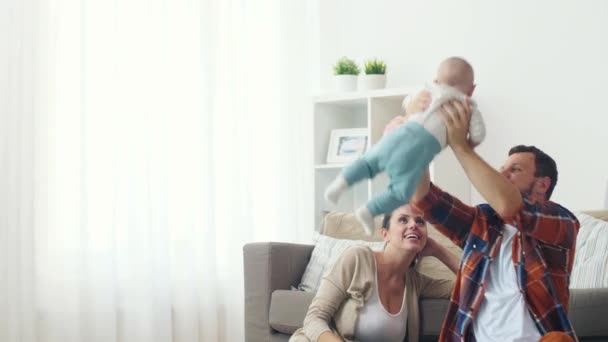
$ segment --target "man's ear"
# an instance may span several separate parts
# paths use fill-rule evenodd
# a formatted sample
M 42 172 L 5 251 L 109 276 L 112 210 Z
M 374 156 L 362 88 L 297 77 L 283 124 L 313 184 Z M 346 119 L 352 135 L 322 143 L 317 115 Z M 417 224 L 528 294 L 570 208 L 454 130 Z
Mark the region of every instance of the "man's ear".
M 546 176 L 544 177 L 539 177 L 536 182 L 535 185 L 535 192 L 544 194 L 546 198 L 546 196 L 547 192 L 551 185 L 551 181 L 550 177 Z

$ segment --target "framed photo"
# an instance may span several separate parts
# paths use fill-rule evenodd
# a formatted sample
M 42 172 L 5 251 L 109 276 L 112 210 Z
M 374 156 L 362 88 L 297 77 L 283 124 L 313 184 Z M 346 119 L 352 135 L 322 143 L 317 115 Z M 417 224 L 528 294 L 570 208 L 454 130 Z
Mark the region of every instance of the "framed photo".
M 355 160 L 365 152 L 368 145 L 368 141 L 369 139 L 366 128 L 356 128 L 352 129 L 333 129 L 331 132 L 327 157 L 327 163 L 346 163 Z

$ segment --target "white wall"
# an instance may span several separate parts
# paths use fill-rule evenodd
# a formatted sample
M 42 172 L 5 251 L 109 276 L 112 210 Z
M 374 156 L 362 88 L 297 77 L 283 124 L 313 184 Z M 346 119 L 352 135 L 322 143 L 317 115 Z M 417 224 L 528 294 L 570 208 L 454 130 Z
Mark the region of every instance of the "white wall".
M 608 182 L 608 1 L 598 0 L 487 1 L 481 0 L 457 1 L 323 0 L 320 6 L 320 85 L 323 92 L 332 89 L 331 67 L 337 58 L 344 55 L 361 60 L 375 56 L 383 58 L 388 63 L 388 87 L 395 87 L 432 81 L 436 64 L 446 56 L 462 55 L 474 65 L 478 87 L 474 95 L 486 120 L 489 136 L 478 151 L 491 164 L 497 168 L 504 160 L 509 147 L 516 144 L 534 144 L 555 158 L 558 164 L 560 178 L 553 199 L 574 210 L 604 207 Z M 475 194 L 473 201 L 481 201 Z

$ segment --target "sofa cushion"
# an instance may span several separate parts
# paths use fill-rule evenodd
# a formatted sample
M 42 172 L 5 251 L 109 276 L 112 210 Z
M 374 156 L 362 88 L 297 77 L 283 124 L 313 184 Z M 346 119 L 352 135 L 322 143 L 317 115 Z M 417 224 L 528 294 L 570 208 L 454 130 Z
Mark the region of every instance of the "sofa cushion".
M 608 337 L 608 324 L 605 324 L 608 313 L 608 288 L 602 288 L 600 289 L 574 289 L 570 290 L 569 310 L 569 317 L 573 325 L 576 332 L 579 337 Z
M 310 259 L 302 276 L 298 289 L 311 292 L 316 292 L 320 284 L 321 279 L 324 274 L 330 270 L 341 255 L 347 248 L 353 245 L 366 245 L 375 251 L 383 250 L 385 242 L 381 241 L 370 242 L 370 241 L 337 239 L 327 236 L 319 235 L 316 242 Z
M 583 213 L 577 213 L 580 224 L 580 228 L 576 242 L 576 250 L 571 278 L 570 288 L 604 288 L 608 287 L 608 222 L 593 217 Z
M 608 317 L 608 288 L 602 289 L 574 289 L 570 291 L 569 316 L 579 337 L 603 337 L 608 336 L 608 325 L 599 323 L 604 317 Z M 303 321 L 315 293 L 290 290 L 275 290 L 272 295 L 269 316 L 269 323 L 272 328 L 282 333 L 291 334 L 303 325 Z M 449 304 L 448 299 L 423 299 L 420 306 L 421 314 L 421 336 L 438 336 Z
M 275 290 L 272 294 L 269 316 L 269 322 L 271 327 L 276 331 L 287 334 L 291 334 L 303 326 L 303 322 L 309 306 L 313 299 L 315 294 L 308 292 L 292 290 Z M 421 302 L 421 313 L 423 316 L 423 325 L 421 335 L 438 336 L 449 302 L 447 299 L 423 299 Z
M 304 318 L 315 294 L 310 292 L 289 290 L 275 290 L 272 294 L 269 315 L 269 325 L 274 329 L 282 333 L 291 334 L 301 327 L 302 327 Z
M 420 314 L 422 327 L 421 328 L 421 335 L 439 336 L 443 322 L 449 305 L 449 299 L 422 299 L 420 305 Z
M 358 240 L 369 241 L 383 241 L 380 231 L 382 220 L 381 216 L 375 217 L 374 231 L 371 237 L 366 234 L 360 223 L 356 220 L 355 215 L 351 213 L 335 212 L 329 212 L 324 216 L 321 228 L 321 234 L 338 239 Z

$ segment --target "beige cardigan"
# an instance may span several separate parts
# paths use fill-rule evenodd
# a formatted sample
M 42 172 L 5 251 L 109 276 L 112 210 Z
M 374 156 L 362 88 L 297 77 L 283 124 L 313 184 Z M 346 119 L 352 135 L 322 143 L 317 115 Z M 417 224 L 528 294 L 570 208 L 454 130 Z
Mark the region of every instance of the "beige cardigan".
M 319 289 L 310 306 L 304 321 L 303 328 L 297 330 L 291 338 L 289 342 L 302 342 L 317 341 L 320 335 L 327 331 L 332 331 L 346 341 L 353 341 L 355 328 L 358 316 L 358 311 L 365 303 L 372 293 L 372 287 L 375 283 L 376 266 L 373 252 L 368 246 L 353 246 L 346 249 L 329 273 L 323 277 Z M 449 298 L 453 284 L 453 281 L 432 279 L 419 273 L 411 267 L 407 272 L 404 294 L 408 312 L 406 342 L 418 342 L 419 336 L 419 297 L 432 298 Z

